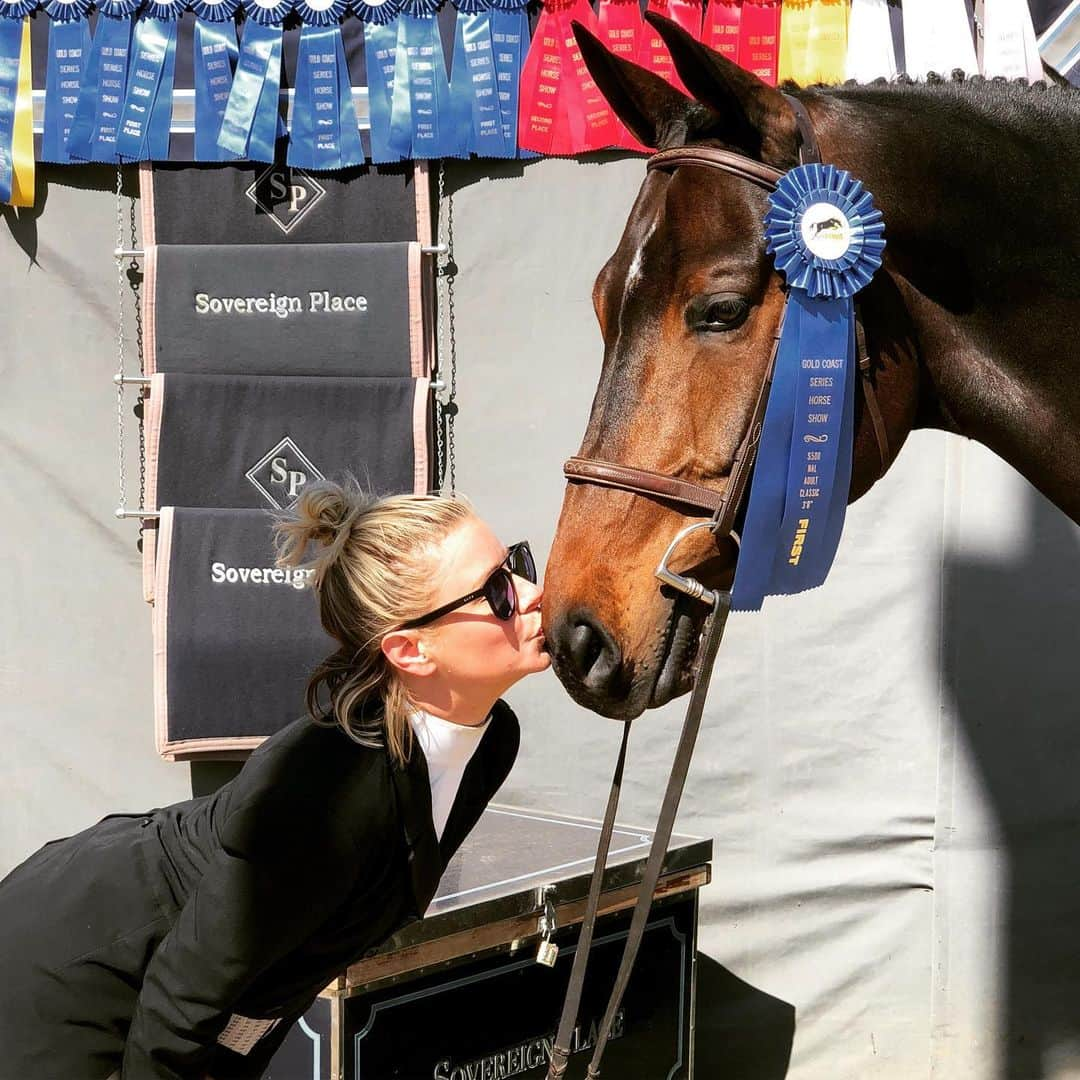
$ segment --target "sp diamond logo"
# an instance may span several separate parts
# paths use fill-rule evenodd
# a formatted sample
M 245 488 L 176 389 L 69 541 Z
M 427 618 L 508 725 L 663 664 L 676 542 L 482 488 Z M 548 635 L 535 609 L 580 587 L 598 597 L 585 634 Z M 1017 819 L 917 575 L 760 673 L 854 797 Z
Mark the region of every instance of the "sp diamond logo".
M 254 466 L 245 475 L 274 509 L 285 510 L 291 508 L 307 484 L 325 478 L 287 435 Z
M 276 165 L 271 165 L 260 173 L 245 194 L 261 214 L 268 216 L 271 222 L 284 234 L 290 234 L 326 194 L 326 190 L 313 176 L 298 168 Z

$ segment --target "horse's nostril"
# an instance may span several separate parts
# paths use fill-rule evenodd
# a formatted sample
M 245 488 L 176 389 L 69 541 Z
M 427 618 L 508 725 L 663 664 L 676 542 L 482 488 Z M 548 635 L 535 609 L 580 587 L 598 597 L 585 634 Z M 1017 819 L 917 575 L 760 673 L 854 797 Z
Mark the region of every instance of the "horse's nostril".
M 587 616 L 579 615 L 573 622 L 567 635 L 568 653 L 575 673 L 582 683 L 591 690 L 599 692 L 607 689 L 617 674 L 621 661 L 621 652 L 611 636 L 602 625 Z

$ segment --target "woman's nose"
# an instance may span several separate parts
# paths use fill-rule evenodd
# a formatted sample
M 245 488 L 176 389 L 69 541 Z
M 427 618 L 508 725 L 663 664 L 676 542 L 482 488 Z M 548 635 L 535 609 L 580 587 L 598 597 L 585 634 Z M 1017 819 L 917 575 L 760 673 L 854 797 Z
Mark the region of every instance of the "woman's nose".
M 519 577 L 517 587 L 523 611 L 530 611 L 539 607 L 543 596 L 543 583 L 533 583 Z

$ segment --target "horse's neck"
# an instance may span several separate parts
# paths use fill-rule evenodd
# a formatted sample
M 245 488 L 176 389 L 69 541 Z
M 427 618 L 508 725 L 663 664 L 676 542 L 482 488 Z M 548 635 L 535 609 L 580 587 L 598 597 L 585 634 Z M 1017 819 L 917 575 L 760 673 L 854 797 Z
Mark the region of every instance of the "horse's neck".
M 1080 308 L 1080 93 L 979 85 L 841 91 L 829 102 L 823 140 L 828 160 L 836 160 L 864 181 L 886 216 L 887 269 L 904 299 L 919 352 L 923 424 L 942 426 L 979 440 L 1010 462 L 1075 519 L 1080 522 L 1080 353 L 1075 343 Z

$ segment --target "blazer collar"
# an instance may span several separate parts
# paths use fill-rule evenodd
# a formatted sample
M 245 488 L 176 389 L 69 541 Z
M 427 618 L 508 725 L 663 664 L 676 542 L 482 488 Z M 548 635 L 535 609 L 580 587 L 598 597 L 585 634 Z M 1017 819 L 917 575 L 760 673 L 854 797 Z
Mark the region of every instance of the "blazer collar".
M 430 783 L 424 755 L 416 743 L 405 766 L 391 765 L 391 773 L 405 840 L 412 887 L 417 913 L 422 917 L 435 894 L 444 868 L 433 822 Z

